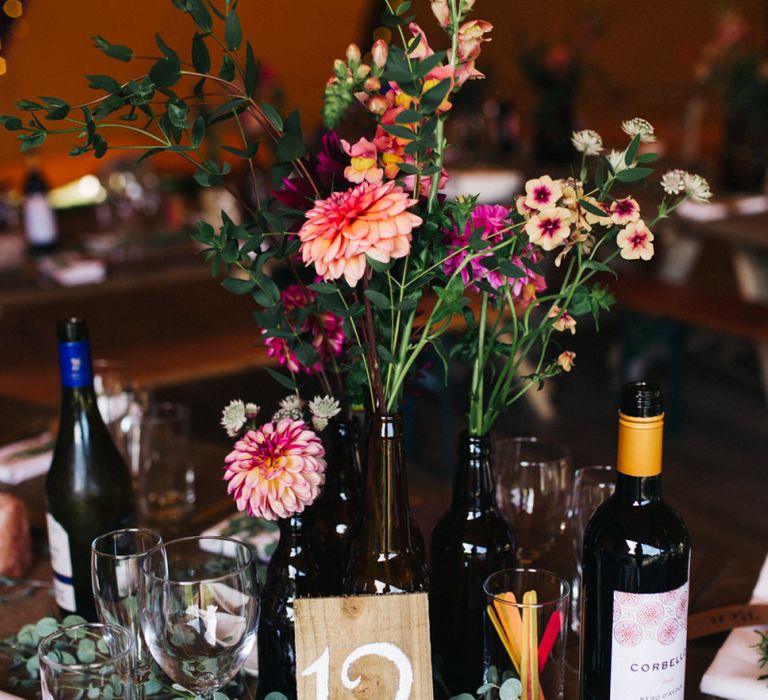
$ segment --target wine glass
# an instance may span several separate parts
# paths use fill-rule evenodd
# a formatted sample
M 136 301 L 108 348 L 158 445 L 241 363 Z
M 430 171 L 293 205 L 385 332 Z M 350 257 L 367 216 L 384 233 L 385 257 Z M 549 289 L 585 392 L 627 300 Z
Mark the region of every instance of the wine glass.
M 558 536 L 565 528 L 568 505 L 570 482 L 570 457 L 567 447 L 535 437 L 515 437 L 501 440 L 495 445 L 496 491 L 497 504 L 502 513 L 517 532 L 519 545 L 518 558 L 522 565 L 528 566 L 552 548 Z
M 134 644 L 130 631 L 120 626 L 105 624 L 88 623 L 62 627 L 42 639 L 38 647 L 42 700 L 80 700 L 86 697 L 110 697 L 123 700 L 135 700 L 134 677 Z
M 575 633 L 579 633 L 580 623 L 581 591 L 581 583 L 584 533 L 589 520 L 596 508 L 612 494 L 615 488 L 615 472 L 613 467 L 604 465 L 593 465 L 577 469 L 575 473 L 570 511 L 570 523 L 572 534 L 572 540 L 576 572 L 572 587 L 571 628 Z
M 217 537 L 190 537 L 171 541 L 148 554 L 142 563 L 141 626 L 148 647 L 155 661 L 170 678 L 196 694 L 207 698 L 232 679 L 244 664 L 255 643 L 260 611 L 259 589 L 256 571 L 250 548 L 239 540 Z
M 94 539 L 91 548 L 91 571 L 92 585 L 97 615 L 102 623 L 120 625 L 128 629 L 134 639 L 136 666 L 135 677 L 139 697 L 144 698 L 143 684 L 150 676 L 151 660 L 141 635 L 139 613 L 139 589 L 141 577 L 140 563 L 146 555 L 160 547 L 162 540 L 159 534 L 147 529 L 129 528 L 109 532 Z

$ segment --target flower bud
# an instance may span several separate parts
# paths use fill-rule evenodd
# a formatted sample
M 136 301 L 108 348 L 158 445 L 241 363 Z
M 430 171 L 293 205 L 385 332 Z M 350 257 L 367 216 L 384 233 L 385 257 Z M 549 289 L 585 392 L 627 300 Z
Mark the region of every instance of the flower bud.
M 343 80 L 347 77 L 348 73 L 348 69 L 345 63 L 340 59 L 335 59 L 333 66 L 333 70 L 334 74 L 339 80 Z
M 387 110 L 388 106 L 387 99 L 382 95 L 375 95 L 368 101 L 367 108 L 371 113 L 381 115 Z
M 448 0 L 431 0 L 431 8 L 434 15 L 437 19 L 440 25 L 445 28 L 449 27 L 451 23 L 450 9 L 449 7 Z
M 368 64 L 362 63 L 354 71 L 354 77 L 360 81 L 365 79 L 369 75 L 371 68 Z
M 356 44 L 352 43 L 347 48 L 346 52 L 346 56 L 347 62 L 351 64 L 358 63 L 361 59 L 361 53 L 359 48 Z
M 381 83 L 379 79 L 372 76 L 367 79 L 364 84 L 364 90 L 369 93 L 378 92 L 381 88 Z
M 386 64 L 388 52 L 388 45 L 384 40 L 378 39 L 374 44 L 372 48 L 372 57 L 374 65 L 379 69 L 383 69 Z

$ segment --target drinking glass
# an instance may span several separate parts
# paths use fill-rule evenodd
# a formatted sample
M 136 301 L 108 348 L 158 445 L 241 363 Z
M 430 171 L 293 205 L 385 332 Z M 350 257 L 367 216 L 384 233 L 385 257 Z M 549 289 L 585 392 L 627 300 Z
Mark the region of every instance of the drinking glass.
M 190 414 L 187 406 L 178 403 L 164 402 L 152 406 L 143 417 L 141 425 L 141 447 L 140 451 L 138 501 L 140 512 L 144 519 L 151 523 L 161 524 L 181 521 L 190 514 L 195 502 L 194 469 L 190 458 L 189 439 Z
M 147 529 L 121 529 L 104 534 L 94 540 L 91 547 L 91 570 L 94 599 L 99 620 L 103 623 L 120 625 L 129 630 L 133 639 L 135 651 L 135 675 L 139 699 L 144 697 L 143 684 L 150 677 L 151 659 L 141 634 L 139 614 L 139 588 L 142 575 L 140 565 L 145 556 L 160 547 L 162 540 L 159 534 Z
M 43 638 L 38 647 L 42 700 L 80 700 L 86 697 L 110 697 L 125 700 L 136 700 L 134 684 L 134 649 L 132 636 L 128 630 L 119 626 L 108 624 L 87 623 L 64 627 Z
M 566 525 L 570 483 L 570 454 L 564 446 L 534 437 L 516 437 L 502 440 L 495 444 L 496 496 L 499 509 L 517 532 L 519 546 L 518 557 L 520 563 L 527 566 L 551 549 Z
M 517 568 L 503 570 L 489 576 L 482 587 L 486 598 L 484 645 L 484 682 L 497 686 L 490 688 L 490 698 L 517 697 L 499 690 L 506 683 L 515 686 L 521 700 L 539 700 L 542 696 L 550 700 L 562 699 L 564 695 L 567 618 L 570 587 L 567 581 L 546 570 Z
M 583 547 L 583 537 L 588 522 L 595 509 L 613 493 L 615 488 L 615 472 L 613 467 L 604 465 L 593 465 L 577 469 L 575 473 L 570 511 L 570 522 L 576 572 L 574 578 L 572 586 L 571 629 L 578 634 L 580 626 L 581 586 Z
M 238 540 L 214 537 L 191 537 L 171 541 L 147 555 L 142 564 L 141 626 L 148 647 L 154 659 L 168 676 L 194 693 L 207 697 L 227 683 L 243 666 L 255 643 L 260 610 L 259 590 L 256 571 L 250 548 Z M 221 555 L 225 547 L 230 556 Z

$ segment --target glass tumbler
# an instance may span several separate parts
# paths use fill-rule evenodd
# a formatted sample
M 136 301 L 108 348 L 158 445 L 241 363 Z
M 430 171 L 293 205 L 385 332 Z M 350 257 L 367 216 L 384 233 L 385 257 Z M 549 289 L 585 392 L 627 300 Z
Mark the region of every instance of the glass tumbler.
M 499 509 L 517 532 L 519 546 L 518 561 L 527 566 L 550 550 L 566 526 L 570 493 L 570 453 L 563 445 L 534 437 L 515 437 L 501 440 L 494 444 L 496 479 L 496 496 Z
M 483 587 L 486 600 L 484 627 L 484 681 L 489 698 L 494 699 L 519 696 L 521 700 L 558 700 L 564 697 L 566 641 L 570 584 L 550 571 L 533 569 L 506 569 L 493 574 L 486 579 Z
M 128 630 L 119 626 L 108 624 L 87 623 L 64 627 L 42 639 L 38 647 L 42 700 L 79 700 L 86 697 L 136 700 L 134 681 L 134 648 L 132 636 Z

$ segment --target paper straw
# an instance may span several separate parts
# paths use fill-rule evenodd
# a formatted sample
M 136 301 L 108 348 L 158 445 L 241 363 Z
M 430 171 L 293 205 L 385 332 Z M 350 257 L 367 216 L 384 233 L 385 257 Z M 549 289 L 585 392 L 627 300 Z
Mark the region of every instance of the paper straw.
M 554 645 L 560 633 L 562 621 L 562 614 L 558 611 L 554 611 L 550 617 L 538 649 L 538 663 L 539 673 L 542 673 Z

